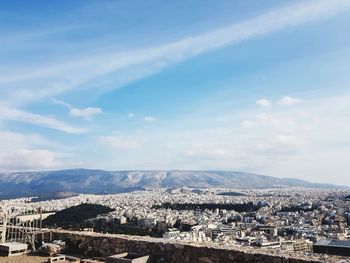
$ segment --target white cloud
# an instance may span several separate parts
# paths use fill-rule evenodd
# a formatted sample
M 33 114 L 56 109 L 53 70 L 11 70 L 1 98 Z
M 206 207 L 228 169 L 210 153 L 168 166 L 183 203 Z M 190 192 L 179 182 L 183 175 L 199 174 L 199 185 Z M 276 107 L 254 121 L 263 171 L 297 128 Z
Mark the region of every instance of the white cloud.
M 270 107 L 272 103 L 268 100 L 263 98 L 264 99 L 260 99 L 256 101 L 256 104 L 263 107 Z
M 350 8 L 350 2 L 346 0 L 335 0 L 331 1 L 323 0 L 321 1 L 308 1 L 290 5 L 283 8 L 271 11 L 246 21 L 234 24 L 195 36 L 189 37 L 160 46 L 150 48 L 119 53 L 101 54 L 74 60 L 70 62 L 53 66 L 46 65 L 45 68 L 39 68 L 22 72 L 7 72 L 0 76 L 0 82 L 7 84 L 6 92 L 2 92 L 8 103 L 14 101 L 21 102 L 54 95 L 65 91 L 83 86 L 87 88 L 97 87 L 90 84 L 98 82 L 99 78 L 111 73 L 115 76 L 109 80 L 114 85 L 102 85 L 116 88 L 155 73 L 172 64 L 177 63 L 203 53 L 237 43 L 246 40 L 258 37 L 290 27 L 326 18 Z M 108 80 L 104 79 L 103 84 L 108 84 Z M 82 85 L 89 81 L 90 85 Z M 16 86 L 16 92 L 12 92 Z
M 51 151 L 43 149 L 33 149 L 35 150 L 27 149 L 18 149 L 15 151 L 10 151 L 6 153 L 0 153 L 0 166 L 2 170 L 12 170 L 16 171 L 20 170 L 24 170 L 53 169 L 62 166 L 62 164 L 58 159 L 57 154 Z
M 88 108 L 80 109 L 76 108 L 72 108 L 69 113 L 71 116 L 76 117 L 81 117 L 87 119 L 88 119 L 94 115 L 102 113 L 102 110 L 100 108 L 94 107 L 86 107 Z
M 137 167 L 146 167 L 152 169 L 172 168 L 181 169 L 204 169 L 235 170 L 247 171 L 266 174 L 274 176 L 302 178 L 316 182 L 329 182 L 330 167 L 337 164 L 337 173 L 334 177 L 334 182 L 350 183 L 346 176 L 350 171 L 345 156 L 349 156 L 350 134 L 350 124 L 346 120 L 350 111 L 349 96 L 340 96 L 333 98 L 326 98 L 310 99 L 299 107 L 273 108 L 267 113 L 257 113 L 255 108 L 245 111 L 235 112 L 225 115 L 220 115 L 219 121 L 216 115 L 189 115 L 174 121 L 162 123 L 152 131 L 132 132 L 128 136 L 147 139 L 142 148 L 137 151 L 138 160 L 125 156 L 125 162 L 130 162 L 130 168 Z M 255 123 L 254 129 L 247 129 L 242 126 L 242 115 L 245 119 Z M 317 162 L 317 159 L 326 160 L 328 155 L 328 162 Z
M 255 123 L 252 121 L 248 120 L 244 120 L 241 124 L 242 124 L 242 127 L 250 129 L 250 128 L 254 128 L 255 127 Z
M 142 144 L 136 140 L 127 136 L 102 136 L 98 139 L 100 143 L 106 146 L 110 147 L 114 149 L 121 150 L 135 150 L 141 148 Z
M 134 113 L 128 113 L 128 118 L 133 118 L 135 116 Z
M 294 97 L 286 96 L 285 96 L 279 100 L 278 101 L 277 103 L 283 106 L 291 106 L 299 104 L 303 102 L 302 99 Z
M 268 156 L 275 156 L 279 157 L 279 158 L 283 156 L 292 157 L 298 154 L 303 149 L 306 144 L 307 146 L 307 141 L 302 134 L 298 133 L 294 134 L 274 134 L 262 141 L 260 140 L 257 144 L 257 149 L 259 153 L 265 155 L 265 159 Z
M 225 151 L 225 150 L 219 148 L 215 149 L 201 148 L 193 148 L 195 149 L 190 149 L 185 151 L 184 153 L 184 157 L 186 158 L 205 159 L 213 159 L 224 158 L 228 155 Z
M 70 116 L 75 117 L 80 117 L 88 120 L 89 119 L 94 115 L 99 114 L 103 112 L 100 107 L 90 107 L 79 109 L 81 108 L 76 108 L 69 104 L 61 100 L 53 99 L 53 103 L 63 106 L 68 109 L 69 109 L 69 112 Z
M 157 120 L 155 117 L 151 116 L 146 116 L 143 118 L 145 122 L 150 122 L 148 123 L 153 122 L 157 121 Z
M 61 100 L 59 100 L 54 98 L 50 101 L 53 101 L 51 102 L 57 105 L 60 105 L 68 109 L 74 108 L 71 106 L 71 105 Z
M 0 149 L 4 149 L 5 152 L 9 149 L 26 148 L 42 148 L 53 149 L 66 150 L 69 148 L 62 144 L 49 140 L 42 136 L 38 134 L 30 133 L 21 133 L 13 132 L 5 130 L 0 130 Z
M 300 136 L 293 134 L 277 134 L 275 138 L 272 139 L 272 142 L 276 144 L 282 145 L 297 146 L 304 145 L 305 143 L 305 139 Z
M 57 149 L 62 150 L 67 150 L 66 147 L 55 142 L 50 141 L 37 134 L 25 134 L 8 131 L 0 131 L 0 171 L 7 171 L 53 169 L 62 167 L 63 165 L 61 158 L 63 154 L 61 152 L 57 152 Z
M 21 110 L 4 106 L 0 106 L 0 119 L 5 120 L 22 122 L 26 123 L 45 127 L 69 133 L 77 134 L 86 132 L 86 129 L 74 127 L 62 121 L 58 120 L 54 118 L 36 114 Z
M 310 180 L 329 180 L 329 174 L 333 174 L 338 181 L 345 181 L 350 171 L 348 163 L 350 126 L 348 121 L 349 109 L 349 96 L 342 98 L 316 99 L 313 105 L 306 103 L 296 107 L 274 107 L 267 113 L 257 114 L 255 108 L 245 113 L 243 120 L 241 115 L 233 113 L 220 117 L 221 122 L 216 122 L 216 118 L 205 115 L 202 121 L 200 115 L 191 114 L 185 119 L 179 118 L 170 122 L 159 123 L 159 130 L 143 131 L 150 140 L 149 147 L 143 147 L 130 130 L 127 135 L 100 137 L 100 143 L 119 149 L 141 149 L 137 158 L 120 155 L 121 164 L 129 162 L 132 168 L 140 167 L 145 164 L 152 168 L 169 168 L 208 169 L 212 168 L 246 170 L 280 176 L 306 177 Z M 73 89 L 86 89 L 106 86 L 116 88 L 159 71 L 166 67 L 203 53 L 290 27 L 325 18 L 347 9 L 350 5 L 350 1 L 325 1 L 302 1 L 285 8 L 272 11 L 244 22 L 231 25 L 227 27 L 159 46 L 125 52 L 105 54 L 68 60 L 72 62 L 54 65 L 45 65 L 45 68 L 28 69 L 21 72 L 4 72 L 0 78 L 0 82 L 5 83 L 0 90 L 0 100 L 25 102 L 50 96 Z M 4 113 L 0 106 L 0 119 L 22 121 L 75 133 L 84 131 L 52 118 L 13 109 Z M 41 152 L 46 150 L 25 145 L 16 147 L 21 156 L 47 154 L 48 162 L 53 164 L 58 161 L 50 161 L 50 154 Z M 211 162 L 192 159 L 187 161 L 188 157 L 216 155 L 220 157 Z M 106 75 L 106 84 L 112 83 L 117 85 L 94 85 Z M 115 155 L 114 159 L 104 162 L 114 166 Z M 253 122 L 257 129 L 241 129 L 251 127 Z M 11 143 L 1 148 L 5 149 L 12 148 Z M 331 167 L 337 167 L 336 175 Z M 0 136 L 0 142 L 7 141 Z M 7 167 L 11 163 L 7 158 Z M 261 151 L 257 153 L 257 145 Z
M 301 120 L 306 119 L 301 117 L 297 120 L 293 114 L 282 112 L 274 111 L 276 112 L 270 112 L 268 113 L 264 112 L 256 114 L 256 120 L 262 125 L 268 128 L 274 129 L 277 131 L 291 132 L 296 130 L 300 128 L 300 124 L 299 126 Z

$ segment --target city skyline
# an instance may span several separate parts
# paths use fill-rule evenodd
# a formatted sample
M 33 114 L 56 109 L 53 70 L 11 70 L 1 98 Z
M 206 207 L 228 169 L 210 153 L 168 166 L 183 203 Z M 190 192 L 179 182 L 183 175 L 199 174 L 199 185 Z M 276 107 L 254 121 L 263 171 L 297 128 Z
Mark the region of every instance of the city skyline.
M 310 181 L 350 185 L 348 158 L 350 151 L 350 102 L 349 82 L 350 34 L 350 1 L 271 1 L 263 3 L 256 1 L 203 1 L 199 2 L 179 1 L 166 3 L 162 1 L 63 1 L 50 3 L 43 1 L 1 1 L 1 19 L 0 56 L 2 60 L 0 78 L 0 171 L 49 170 L 81 167 L 111 170 L 174 169 L 197 170 L 234 170 L 281 177 L 292 177 Z

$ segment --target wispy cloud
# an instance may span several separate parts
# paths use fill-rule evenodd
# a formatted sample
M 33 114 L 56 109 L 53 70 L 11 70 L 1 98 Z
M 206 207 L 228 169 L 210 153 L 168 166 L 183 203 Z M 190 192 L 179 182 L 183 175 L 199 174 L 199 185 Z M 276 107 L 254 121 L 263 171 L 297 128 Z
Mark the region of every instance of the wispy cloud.
M 0 166 L 2 170 L 14 170 L 16 171 L 21 170 L 44 169 L 53 169 L 62 166 L 62 163 L 58 160 L 57 155 L 53 152 L 48 150 L 42 149 L 36 150 L 22 149 L 18 149 L 15 151 L 11 151 L 4 154 L 0 153 Z
M 256 101 L 256 104 L 262 107 L 269 107 L 273 104 L 268 100 L 266 99 L 260 99 Z
M 267 174 L 284 177 L 308 178 L 313 181 L 329 182 L 329 163 L 336 163 L 340 168 L 334 178 L 338 182 L 344 181 L 349 170 L 346 158 L 349 154 L 349 137 L 350 127 L 349 122 L 344 121 L 347 117 L 349 110 L 349 95 L 323 98 L 304 98 L 304 103 L 297 107 L 275 107 L 264 113 L 261 108 L 257 107 L 237 112 L 230 112 L 222 116 L 219 121 L 216 116 L 197 116 L 190 114 L 176 120 L 162 123 L 154 129 L 141 131 L 128 131 L 117 136 L 122 140 L 126 137 L 138 141 L 142 138 L 142 146 L 132 153 L 140 158 L 135 158 L 121 154 L 118 157 L 131 163 L 130 167 L 144 167 L 160 169 L 164 168 L 193 169 L 241 170 Z M 246 120 L 250 121 L 247 124 L 248 129 L 242 124 Z M 188 123 L 199 122 L 193 127 Z
M 81 108 L 76 108 L 69 104 L 61 100 L 53 99 L 52 102 L 58 105 L 61 105 L 69 109 L 69 112 L 70 116 L 75 117 L 80 117 L 88 120 L 89 119 L 94 115 L 99 114 L 103 112 L 100 107 L 90 107 L 79 109 Z
M 294 97 L 286 96 L 285 96 L 279 100 L 278 101 L 277 103 L 283 106 L 291 106 L 302 103 L 303 102 L 302 99 Z
M 98 141 L 102 144 L 106 146 L 110 147 L 114 149 L 121 150 L 134 150 L 139 149 L 142 145 L 140 142 L 130 137 L 126 136 L 119 136 L 115 135 L 117 136 L 102 136 L 98 138 Z
M 241 124 L 242 126 L 242 127 L 250 129 L 250 128 L 254 128 L 255 127 L 255 123 L 253 121 L 249 120 L 244 120 L 244 122 L 243 120 Z
M 60 144 L 49 140 L 37 134 L 26 134 L 0 130 L 0 171 L 21 170 L 33 170 L 52 169 L 62 167 L 63 163 L 61 158 L 63 154 L 61 151 L 67 150 L 66 147 Z
M 151 116 L 145 116 L 143 119 L 144 121 L 149 123 L 157 121 L 157 119 L 155 117 Z
M 8 91 L 7 96 L 8 101 L 26 101 L 54 95 L 75 88 L 88 88 L 92 86 L 91 82 L 98 82 L 100 77 L 114 73 L 113 77 L 108 75 L 109 80 L 103 80 L 103 84 L 114 83 L 108 87 L 116 88 L 155 73 L 172 64 L 180 62 L 200 54 L 246 40 L 258 37 L 294 26 L 327 18 L 350 8 L 350 2 L 346 0 L 336 0 L 330 1 L 323 0 L 319 1 L 309 1 L 295 4 L 276 10 L 271 11 L 246 21 L 232 25 L 199 35 L 190 37 L 160 46 L 120 53 L 112 53 L 86 57 L 58 65 L 21 72 L 10 73 L 0 76 L 0 83 L 6 83 L 8 87 L 17 86 L 16 95 Z M 34 89 L 36 92 L 29 92 L 28 89 Z
M 87 119 L 89 119 L 91 116 L 102 113 L 102 110 L 100 108 L 96 107 L 86 107 L 88 108 L 80 109 L 76 108 L 72 108 L 70 111 L 70 115 L 74 117 L 81 117 Z
M 8 107 L 4 106 L 0 106 L 0 120 L 16 121 L 30 124 L 37 125 L 61 131 L 68 133 L 77 134 L 86 132 L 86 129 L 74 127 L 62 121 L 58 120 L 54 118 L 41 115 L 32 113 L 18 109 Z
M 68 109 L 74 108 L 71 106 L 71 105 L 61 100 L 59 100 L 54 98 L 50 101 L 53 101 L 51 102 L 57 105 L 60 105 Z

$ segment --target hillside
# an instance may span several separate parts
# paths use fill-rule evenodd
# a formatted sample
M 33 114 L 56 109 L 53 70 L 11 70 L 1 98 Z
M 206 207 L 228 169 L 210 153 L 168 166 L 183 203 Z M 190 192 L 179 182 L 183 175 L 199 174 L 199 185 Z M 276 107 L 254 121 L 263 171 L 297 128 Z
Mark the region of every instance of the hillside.
M 53 226 L 57 227 L 57 226 L 66 228 L 69 227 L 77 227 L 81 225 L 86 219 L 94 218 L 99 215 L 103 214 L 107 214 L 114 210 L 110 208 L 102 205 L 94 204 L 81 204 L 81 205 L 70 207 L 57 212 L 55 214 L 48 217 L 42 222 L 45 227 Z
M 290 187 L 294 186 L 316 188 L 342 188 L 340 186 L 312 183 L 297 179 L 283 178 L 232 171 L 182 171 L 178 170 L 162 171 L 112 171 L 81 169 L 66 170 L 39 172 L 30 172 L 0 173 L 0 198 L 24 196 L 47 196 L 52 194 L 68 192 L 72 194 L 88 193 L 99 194 L 125 192 L 142 189 L 153 186 L 170 188 L 186 186 L 186 187 L 201 188 L 215 187 L 243 189 L 252 188 Z

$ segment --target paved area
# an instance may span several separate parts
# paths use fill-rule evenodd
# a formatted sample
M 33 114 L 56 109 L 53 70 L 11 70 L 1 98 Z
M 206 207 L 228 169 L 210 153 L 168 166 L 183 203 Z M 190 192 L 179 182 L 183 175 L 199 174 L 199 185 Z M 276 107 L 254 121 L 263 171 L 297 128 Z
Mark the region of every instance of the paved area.
M 0 263 L 41 263 L 46 262 L 48 261 L 48 257 L 38 256 L 27 255 L 23 255 L 23 256 L 2 257 L 0 255 Z
M 50 257 L 44 256 L 40 256 L 32 255 L 28 254 L 30 255 L 16 256 L 8 257 L 4 257 L 0 256 L 0 263 L 44 263 L 48 262 L 48 258 Z M 65 261 L 61 261 L 58 263 L 66 263 L 70 262 L 70 263 L 75 262 L 77 261 L 71 261 L 67 260 Z

